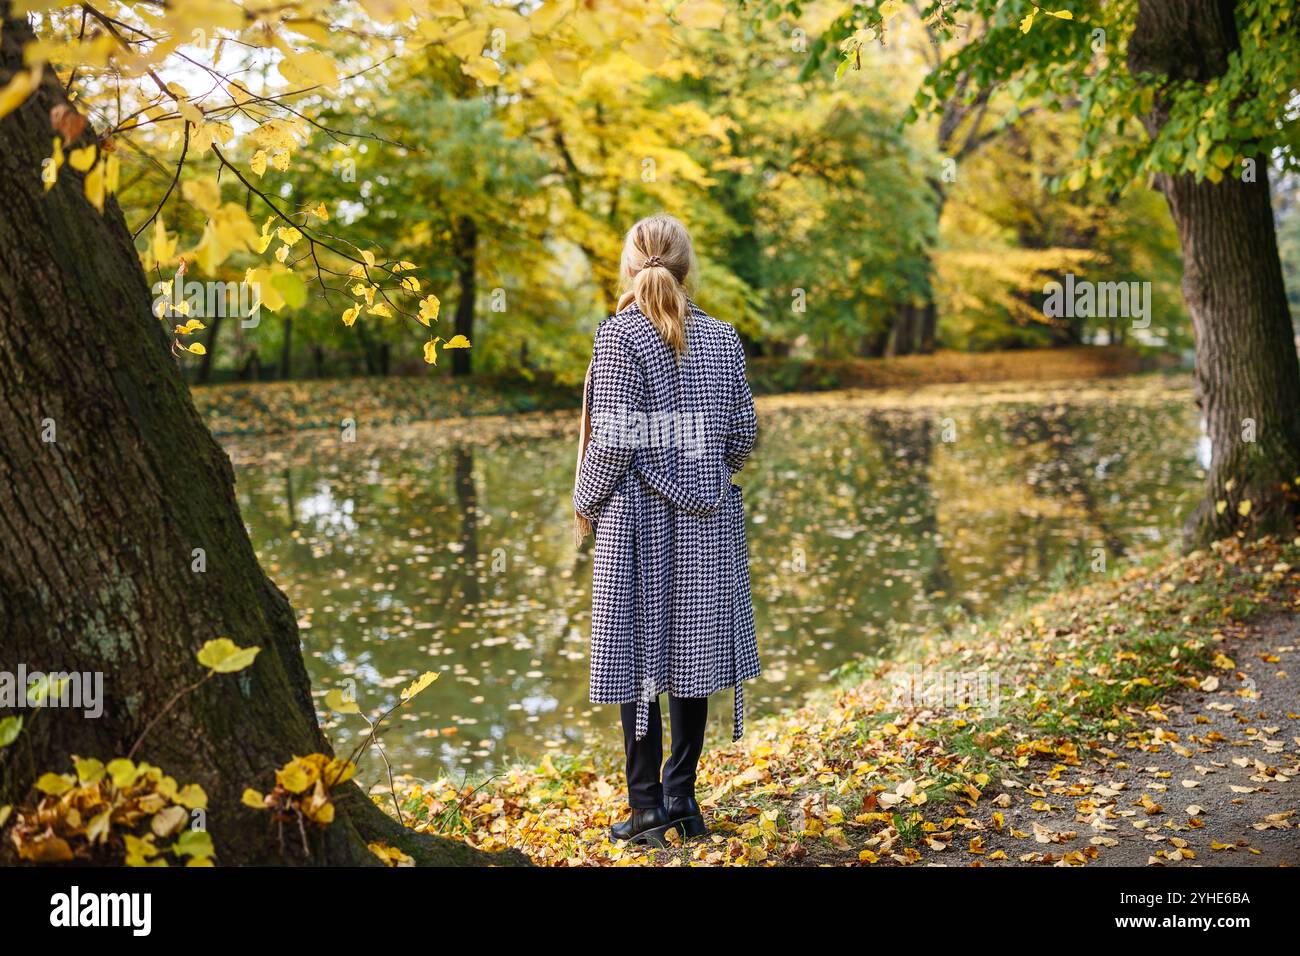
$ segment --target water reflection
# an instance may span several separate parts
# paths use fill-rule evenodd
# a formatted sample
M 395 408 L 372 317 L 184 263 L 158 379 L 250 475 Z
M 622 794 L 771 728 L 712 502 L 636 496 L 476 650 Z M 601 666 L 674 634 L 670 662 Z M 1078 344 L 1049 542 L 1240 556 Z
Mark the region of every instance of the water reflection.
M 898 625 L 940 627 L 953 611 L 984 614 L 1016 595 L 1041 593 L 1062 567 L 1087 567 L 1100 550 L 1111 565 L 1138 548 L 1170 540 L 1199 490 L 1196 417 L 1184 395 L 1139 402 L 1114 399 L 959 406 L 950 410 L 889 408 L 838 399 L 763 414 L 760 448 L 745 475 L 756 614 L 765 672 L 747 696 L 758 713 L 797 701 L 841 663 L 882 648 Z M 552 751 L 575 752 L 594 726 L 612 740 L 616 711 L 586 702 L 590 555 L 574 553 L 570 536 L 571 443 L 567 437 L 432 447 L 415 426 L 400 441 L 343 454 L 332 436 L 302 439 L 289 467 L 247 461 L 237 466 L 239 501 L 264 564 L 296 608 L 316 694 L 353 680 L 363 709 L 381 708 L 418 672 L 436 668 L 443 676 L 390 726 L 384 741 L 395 767 L 428 777 L 448 769 L 474 773 Z M 340 742 L 352 742 L 359 727 L 345 722 L 330 730 Z M 728 720 L 730 700 L 713 707 L 719 727 Z

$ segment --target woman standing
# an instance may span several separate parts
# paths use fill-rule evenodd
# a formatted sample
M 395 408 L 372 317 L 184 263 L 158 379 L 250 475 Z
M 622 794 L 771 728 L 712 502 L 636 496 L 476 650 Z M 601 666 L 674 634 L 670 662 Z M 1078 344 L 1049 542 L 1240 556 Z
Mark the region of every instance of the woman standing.
M 614 839 L 657 844 L 675 827 L 683 839 L 708 832 L 695 797 L 696 768 L 703 746 L 709 694 L 734 687 L 734 738 L 743 734 L 743 681 L 759 675 L 741 489 L 730 480 L 744 465 L 756 438 L 756 418 L 741 344 L 734 328 L 705 314 L 687 295 L 687 284 L 697 269 L 686 228 L 673 217 L 658 214 L 638 222 L 626 236 L 620 269 L 625 290 L 616 313 L 598 326 L 584 393 L 583 424 L 574 497 L 578 542 L 594 527 L 595 543 L 592 597 L 591 702 L 621 704 L 630 816 L 610 829 Z M 667 692 L 672 739 L 669 760 L 663 764 L 660 695 Z

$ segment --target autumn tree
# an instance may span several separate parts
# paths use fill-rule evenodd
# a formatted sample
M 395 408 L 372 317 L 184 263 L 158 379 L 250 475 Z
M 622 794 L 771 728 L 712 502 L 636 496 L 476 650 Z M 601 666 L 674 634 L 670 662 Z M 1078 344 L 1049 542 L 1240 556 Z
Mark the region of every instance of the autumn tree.
M 1180 239 L 1184 263 L 1183 291 L 1196 339 L 1196 390 L 1213 452 L 1204 497 L 1185 528 L 1188 544 L 1200 544 L 1231 533 L 1292 532 L 1300 505 L 1300 371 L 1282 276 L 1270 197 L 1270 161 L 1293 170 L 1300 36 L 1295 29 L 1293 5 L 1283 0 L 1241 0 L 1227 4 L 1201 0 L 1132 0 L 1110 4 L 1072 2 L 1044 7 L 1030 0 L 934 0 L 920 14 L 939 36 L 953 36 L 977 19 L 989 26 L 978 38 L 964 43 L 931 70 L 915 104 L 920 114 L 944 102 L 963 83 L 968 98 L 994 87 L 1006 90 L 1022 105 L 1041 104 L 1058 110 L 1076 102 L 1081 123 L 1080 160 L 1062 184 L 1073 189 L 1092 182 L 1110 191 L 1148 180 L 1163 193 Z M 888 42 L 890 23 L 900 10 L 898 0 L 858 5 L 853 23 L 834 29 L 850 69 L 872 43 Z

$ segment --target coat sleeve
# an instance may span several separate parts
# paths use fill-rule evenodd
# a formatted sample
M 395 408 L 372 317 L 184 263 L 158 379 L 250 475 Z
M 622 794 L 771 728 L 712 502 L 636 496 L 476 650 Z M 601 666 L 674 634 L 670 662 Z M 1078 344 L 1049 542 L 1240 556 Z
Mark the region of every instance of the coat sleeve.
M 732 365 L 734 379 L 732 393 L 734 397 L 726 438 L 724 456 L 728 469 L 734 474 L 742 469 L 754 445 L 757 434 L 757 420 L 752 392 L 747 380 L 744 350 L 738 336 L 733 336 L 734 354 Z
M 575 512 L 595 522 L 606 501 L 621 482 L 632 465 L 635 449 L 626 439 L 627 414 L 642 411 L 645 399 L 645 387 L 641 368 L 615 329 L 604 323 L 597 332 L 593 348 L 590 404 L 591 433 L 578 474 L 573 500 Z

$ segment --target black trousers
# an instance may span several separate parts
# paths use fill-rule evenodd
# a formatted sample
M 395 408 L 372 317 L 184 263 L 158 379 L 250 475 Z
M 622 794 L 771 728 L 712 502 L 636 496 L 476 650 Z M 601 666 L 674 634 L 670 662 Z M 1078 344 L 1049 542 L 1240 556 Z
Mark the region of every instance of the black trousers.
M 624 738 L 629 804 L 633 808 L 652 808 L 661 804 L 665 795 L 694 797 L 697 766 L 702 751 L 706 726 L 708 698 L 679 698 L 668 695 L 671 728 L 671 752 L 666 765 L 663 760 L 662 722 L 658 696 L 650 705 L 647 735 L 641 740 L 635 740 L 636 703 L 620 705 Z

